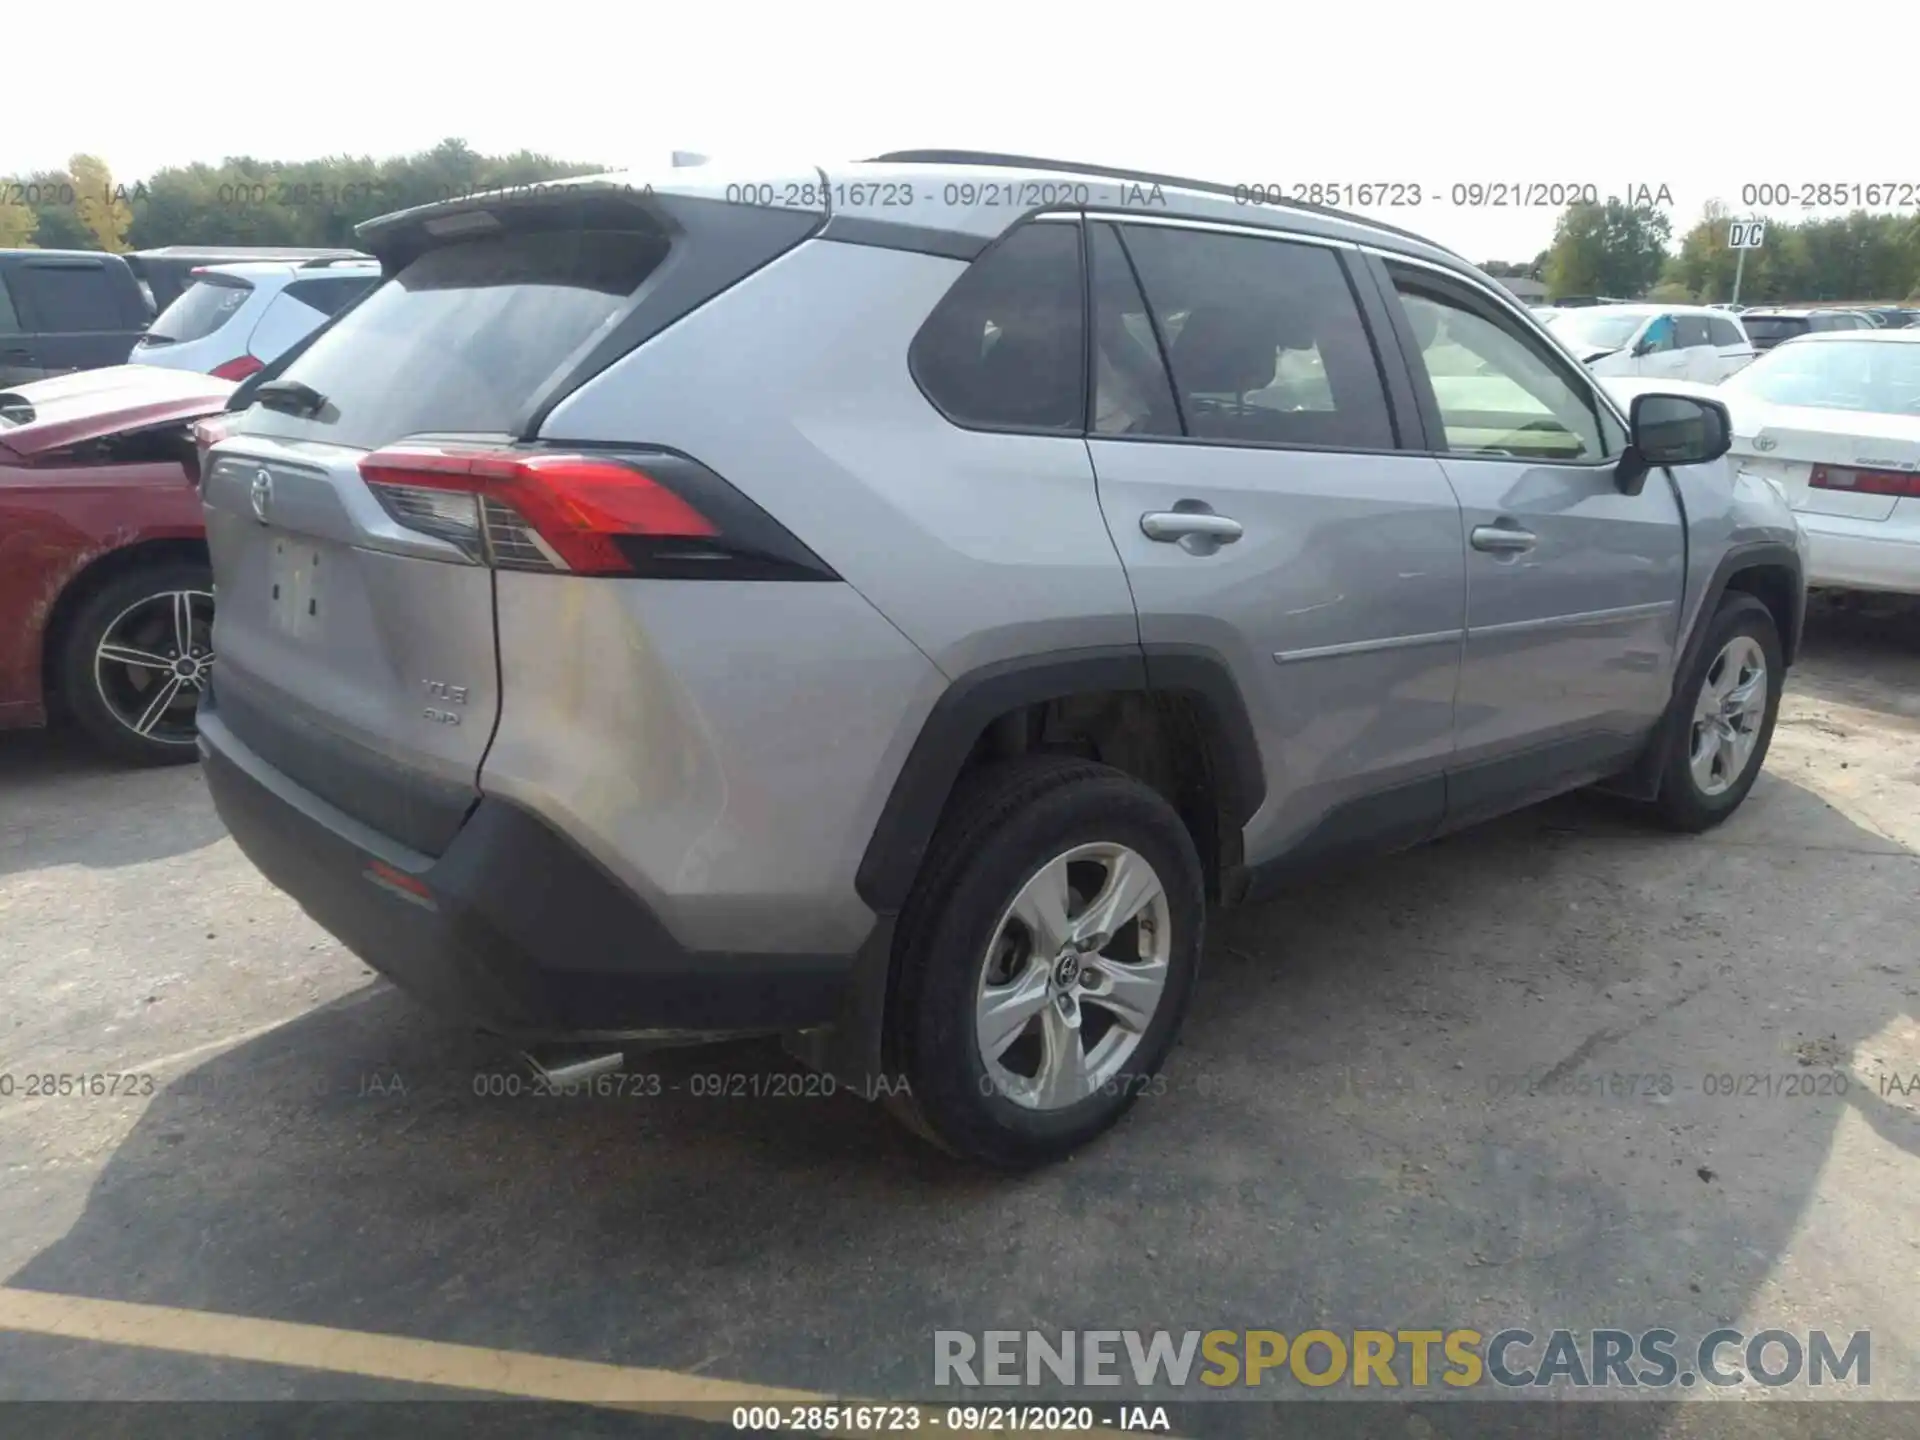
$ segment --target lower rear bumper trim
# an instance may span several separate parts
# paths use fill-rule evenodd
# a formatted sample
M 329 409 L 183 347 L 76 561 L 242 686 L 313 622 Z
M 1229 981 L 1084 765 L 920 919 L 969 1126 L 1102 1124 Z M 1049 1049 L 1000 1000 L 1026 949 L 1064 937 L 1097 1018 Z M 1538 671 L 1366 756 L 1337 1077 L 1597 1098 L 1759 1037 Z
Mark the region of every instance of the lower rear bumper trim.
M 500 799 L 483 797 L 440 857 L 423 856 L 373 832 L 273 770 L 227 729 L 216 710 L 203 717 L 199 744 L 205 777 L 221 817 L 248 858 L 312 917 L 378 971 L 436 1011 L 496 1033 L 527 1041 L 612 1037 L 650 1031 L 784 1031 L 831 1023 L 841 1010 L 853 956 L 690 951 L 679 944 L 650 910 L 590 856 L 529 811 Z

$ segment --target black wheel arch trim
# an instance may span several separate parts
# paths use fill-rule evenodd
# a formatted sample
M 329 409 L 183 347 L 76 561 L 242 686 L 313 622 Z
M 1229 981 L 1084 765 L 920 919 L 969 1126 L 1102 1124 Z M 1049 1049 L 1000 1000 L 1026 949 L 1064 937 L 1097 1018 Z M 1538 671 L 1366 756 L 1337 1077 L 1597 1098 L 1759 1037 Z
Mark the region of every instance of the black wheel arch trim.
M 1696 660 L 1707 631 L 1736 574 L 1752 569 L 1781 568 L 1789 572 L 1793 580 L 1793 610 L 1787 626 L 1780 635 L 1783 657 L 1789 667 L 1796 660 L 1804 621 L 1807 592 L 1801 555 L 1792 545 L 1777 541 L 1757 541 L 1735 546 L 1722 556 L 1708 582 L 1680 658 L 1673 671 L 1675 692 Z
M 1234 822 L 1244 824 L 1265 800 L 1265 782 L 1257 741 L 1245 701 L 1224 657 L 1204 646 L 1166 645 L 1098 647 L 1038 654 L 986 665 L 957 677 L 934 704 L 890 792 L 856 873 L 856 892 L 879 916 L 897 915 L 917 875 L 954 784 L 980 736 L 996 718 L 1023 707 L 1092 692 L 1123 691 L 1190 695 L 1198 700 L 1217 764 L 1230 771 L 1215 777 Z
M 1669 705 L 1635 764 L 1602 787 L 1630 798 L 1649 801 L 1658 797 L 1664 757 L 1673 740 L 1674 727 L 1683 723 L 1687 708 L 1681 703 L 1681 687 L 1696 663 L 1715 615 L 1730 589 L 1733 577 L 1743 571 L 1767 568 L 1785 569 L 1793 578 L 1794 596 L 1789 625 L 1780 635 L 1783 660 L 1790 667 L 1796 656 L 1804 624 L 1807 591 L 1801 554 L 1791 545 L 1777 541 L 1757 541 L 1733 546 L 1718 562 L 1703 592 L 1702 599 L 1672 672 Z

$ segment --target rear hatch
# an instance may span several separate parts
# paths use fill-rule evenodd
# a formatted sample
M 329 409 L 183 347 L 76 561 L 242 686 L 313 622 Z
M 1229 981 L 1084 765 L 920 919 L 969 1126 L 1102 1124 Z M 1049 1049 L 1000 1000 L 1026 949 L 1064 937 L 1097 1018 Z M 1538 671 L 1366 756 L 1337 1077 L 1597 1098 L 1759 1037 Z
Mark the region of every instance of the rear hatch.
M 355 306 L 276 376 L 208 456 L 203 487 L 218 597 L 213 714 L 236 738 L 293 781 L 383 834 L 429 856 L 443 852 L 469 811 L 500 706 L 492 565 L 514 563 L 514 546 L 544 568 L 570 568 L 508 506 L 477 493 L 466 457 L 530 453 L 529 438 L 553 401 L 657 328 L 661 282 L 732 283 L 683 249 L 699 249 L 700 223 L 732 209 L 718 200 L 692 219 L 639 188 L 554 187 L 509 201 L 480 198 L 388 217 L 362 228 L 394 277 Z M 808 234 L 815 220 L 801 214 L 779 229 L 781 243 L 751 262 L 753 269 Z
M 1763 316 L 1743 314 L 1742 322 L 1755 349 L 1761 351 L 1769 349 L 1785 340 L 1808 333 L 1811 327 L 1809 320 L 1803 317 Z
M 1764 412 L 1753 436 L 1736 439 L 1743 469 L 1776 481 L 1785 492 L 1794 511 L 1872 521 L 1888 520 L 1901 498 L 1920 497 L 1920 423 L 1913 418 L 1867 412 L 1796 407 L 1771 407 Z
M 204 339 L 221 331 L 243 307 L 254 288 L 251 282 L 239 276 L 210 271 L 196 276 L 193 282 L 155 319 L 135 345 L 133 359 L 144 362 L 156 359 L 155 351 Z

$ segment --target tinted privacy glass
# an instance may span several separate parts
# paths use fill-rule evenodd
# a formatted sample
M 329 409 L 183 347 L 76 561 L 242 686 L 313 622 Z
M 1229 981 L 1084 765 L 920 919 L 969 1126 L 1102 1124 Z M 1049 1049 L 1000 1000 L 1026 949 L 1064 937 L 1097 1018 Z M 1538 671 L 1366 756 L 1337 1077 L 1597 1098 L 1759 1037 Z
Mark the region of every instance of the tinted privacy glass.
M 200 339 L 219 331 L 245 302 L 253 287 L 250 283 L 235 277 L 205 277 L 190 286 L 154 321 L 148 332 L 150 337 L 163 341 L 184 342 Z
M 1806 333 L 1809 328 L 1808 320 L 1800 317 L 1782 317 L 1751 316 L 1743 318 L 1743 323 L 1750 337 L 1757 342 L 1775 342 Z
M 909 349 L 911 371 L 931 401 L 956 423 L 987 428 L 1080 432 L 1085 422 L 1084 324 L 1079 225 L 1033 222 L 1013 232 L 964 271 L 931 314 Z
M 0 335 L 20 333 L 21 329 L 13 302 L 5 280 L 0 277 Z
M 51 332 L 80 332 L 109 331 L 123 328 L 109 275 L 99 266 L 64 267 L 29 265 L 16 272 L 13 284 L 24 293 L 26 307 L 40 329 Z
M 1450 452 L 1559 460 L 1597 460 L 1609 452 L 1590 390 L 1573 379 L 1520 324 L 1491 305 L 1417 272 L 1389 266 L 1417 342 Z
M 632 232 L 535 231 L 495 236 L 450 245 L 424 254 L 318 337 L 279 377 L 311 387 L 327 400 L 319 414 L 309 419 L 256 405 L 246 412 L 246 430 L 372 448 L 418 432 L 506 433 L 570 358 L 616 316 L 667 251 L 663 239 Z
M 1381 377 L 1345 273 L 1333 251 L 1318 246 L 1160 227 L 1128 226 L 1121 232 L 1167 347 L 1170 367 L 1188 431 L 1193 437 L 1247 443 L 1390 450 L 1396 444 Z
M 1099 434 L 1181 436 L 1181 421 L 1152 320 L 1131 267 L 1111 226 L 1097 224 L 1091 232 L 1095 361 L 1093 431 Z

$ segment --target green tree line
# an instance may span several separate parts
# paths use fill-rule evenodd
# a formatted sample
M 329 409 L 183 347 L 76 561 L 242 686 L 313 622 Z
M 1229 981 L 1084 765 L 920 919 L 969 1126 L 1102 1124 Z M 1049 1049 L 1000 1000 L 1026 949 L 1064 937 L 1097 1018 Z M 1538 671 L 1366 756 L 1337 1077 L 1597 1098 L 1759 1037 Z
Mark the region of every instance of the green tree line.
M 290 163 L 245 156 L 164 169 L 141 181 L 117 181 L 98 157 L 75 155 L 64 169 L 0 177 L 0 246 L 124 251 L 172 245 L 351 247 L 356 225 L 377 215 L 497 186 L 528 184 L 607 170 L 606 165 L 565 161 L 530 151 L 491 156 L 475 152 L 460 139 L 448 139 L 426 151 L 383 159 L 339 155 Z
M 1739 253 L 1727 246 L 1731 210 L 1717 200 L 1706 205 L 1701 219 L 1672 245 L 1671 221 L 1663 211 L 1620 204 L 1573 205 L 1560 216 L 1551 245 L 1531 262 L 1488 261 L 1483 267 L 1497 277 L 1525 277 L 1545 282 L 1550 300 L 1571 294 L 1702 302 L 1731 300 Z M 1842 216 L 1794 221 L 1768 220 L 1763 247 L 1748 251 L 1739 291 L 1742 303 L 1920 300 L 1920 215 L 1857 210 Z
M 100 158 L 76 154 L 64 169 L 0 177 L 0 245 L 123 251 L 171 245 L 352 246 L 354 226 L 373 216 L 486 188 L 550 180 L 605 170 L 602 164 L 566 161 L 529 151 L 487 156 L 452 137 L 425 151 L 384 159 L 340 155 L 287 163 L 246 156 L 164 169 L 141 181 L 117 181 Z M 1552 298 L 1577 294 L 1701 301 L 1730 300 L 1738 254 L 1726 247 L 1730 210 L 1710 202 L 1699 221 L 1674 243 L 1671 218 L 1660 208 L 1611 202 L 1572 205 L 1560 216 L 1549 248 L 1525 262 L 1486 261 L 1489 274 L 1541 280 Z M 1920 299 L 1920 215 L 1858 211 L 1832 218 L 1769 222 L 1763 248 L 1748 253 L 1739 298 L 1751 302 Z

